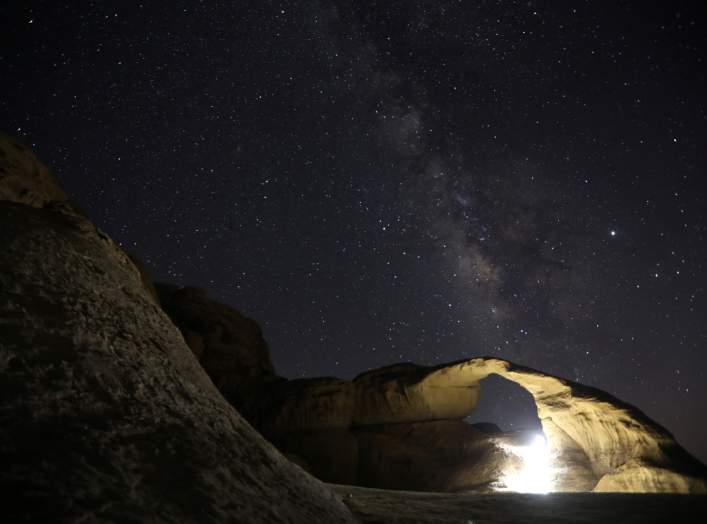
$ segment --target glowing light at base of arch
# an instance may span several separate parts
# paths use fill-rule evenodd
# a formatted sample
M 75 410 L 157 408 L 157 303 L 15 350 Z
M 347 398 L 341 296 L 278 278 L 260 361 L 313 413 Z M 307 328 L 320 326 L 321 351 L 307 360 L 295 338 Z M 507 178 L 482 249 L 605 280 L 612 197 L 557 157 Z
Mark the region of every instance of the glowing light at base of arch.
M 556 473 L 554 465 L 554 457 L 547 440 L 542 434 L 536 434 L 528 445 L 512 445 L 502 444 L 501 448 L 518 459 L 519 466 L 510 468 L 505 472 L 499 482 L 498 491 L 509 491 L 525 493 L 547 493 L 554 490 L 554 481 Z

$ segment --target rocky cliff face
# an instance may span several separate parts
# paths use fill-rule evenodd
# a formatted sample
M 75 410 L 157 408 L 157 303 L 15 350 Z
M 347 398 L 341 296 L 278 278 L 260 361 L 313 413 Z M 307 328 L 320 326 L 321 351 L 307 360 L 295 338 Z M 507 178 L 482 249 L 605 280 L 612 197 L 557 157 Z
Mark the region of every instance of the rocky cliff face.
M 0 140 L 0 357 L 0 487 L 4 496 L 3 520 L 14 522 L 336 522 L 354 522 L 350 514 L 329 489 L 283 457 L 248 424 L 220 394 L 187 345 L 183 337 L 146 288 L 137 268 L 120 248 L 73 207 L 29 151 L 5 135 Z

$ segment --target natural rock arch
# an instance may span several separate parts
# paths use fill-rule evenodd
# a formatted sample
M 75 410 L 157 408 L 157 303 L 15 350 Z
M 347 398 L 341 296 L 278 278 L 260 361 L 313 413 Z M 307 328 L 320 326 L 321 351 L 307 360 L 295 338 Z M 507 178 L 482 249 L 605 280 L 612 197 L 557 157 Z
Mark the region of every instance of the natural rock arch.
M 397 364 L 363 373 L 353 380 L 323 379 L 284 382 L 277 385 L 279 395 L 265 393 L 265 399 L 282 398 L 280 402 L 259 405 L 265 433 L 287 451 L 298 454 L 324 449 L 320 442 L 332 441 L 332 452 L 325 460 L 313 455 L 313 469 L 318 475 L 317 462 L 330 463 L 340 459 L 335 449 L 344 441 L 351 443 L 351 463 L 345 469 L 353 474 L 345 482 L 400 489 L 438 489 L 443 490 L 488 489 L 502 471 L 502 458 L 493 455 L 492 450 L 514 440 L 513 435 L 486 436 L 461 420 L 472 413 L 478 401 L 483 380 L 493 374 L 518 384 L 532 395 L 543 430 L 555 459 L 557 474 L 553 489 L 557 491 L 610 491 L 703 493 L 707 491 L 705 467 L 682 448 L 669 432 L 634 407 L 602 391 L 499 359 L 479 357 L 431 367 L 410 364 Z M 443 470 L 437 484 L 394 486 L 395 478 L 408 482 L 406 471 L 395 464 L 417 460 Z M 356 467 L 367 474 L 355 476 Z M 297 449 L 286 448 L 297 441 Z
M 449 364 L 434 370 L 430 375 L 445 374 L 456 384 L 466 383 L 469 387 L 478 389 L 479 382 L 493 373 L 517 383 L 530 392 L 534 399 L 545 435 L 566 470 L 558 485 L 559 490 L 583 490 L 589 487 L 595 477 L 594 491 L 666 492 L 703 493 L 707 491 L 705 467 L 682 448 L 668 431 L 634 407 L 602 391 L 496 358 L 476 358 Z

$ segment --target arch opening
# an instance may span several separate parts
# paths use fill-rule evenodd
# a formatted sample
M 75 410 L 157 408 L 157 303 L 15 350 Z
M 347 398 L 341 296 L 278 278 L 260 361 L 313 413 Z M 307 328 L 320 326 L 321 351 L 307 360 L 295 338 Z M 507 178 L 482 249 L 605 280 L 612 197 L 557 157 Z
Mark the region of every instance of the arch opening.
M 555 490 L 555 475 L 554 456 L 537 413 L 537 406 L 531 394 L 518 383 L 498 375 L 490 375 L 480 381 L 481 388 L 479 400 L 472 414 L 466 418 L 466 422 L 486 432 L 493 432 L 499 435 L 498 445 L 508 457 L 501 477 L 495 489 L 499 491 L 509 491 L 531 493 L 547 493 Z
M 465 419 L 468 424 L 479 424 L 482 429 L 482 424 L 494 424 L 503 432 L 512 432 L 525 431 L 542 433 L 542 426 L 538 416 L 535 402 L 531 394 L 519 384 L 498 375 L 492 374 L 480 381 L 480 397 L 472 413 Z M 493 429 L 489 425 L 487 429 Z

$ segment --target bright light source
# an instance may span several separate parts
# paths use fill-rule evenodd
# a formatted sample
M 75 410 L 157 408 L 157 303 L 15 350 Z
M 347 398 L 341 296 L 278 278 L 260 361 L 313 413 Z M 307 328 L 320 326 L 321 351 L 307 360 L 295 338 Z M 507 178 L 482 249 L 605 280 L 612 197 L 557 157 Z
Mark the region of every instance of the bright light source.
M 498 490 L 528 493 L 547 493 L 554 490 L 554 475 L 553 456 L 546 438 L 542 435 L 536 434 L 529 445 L 500 445 L 504 450 L 518 459 L 519 466 L 509 466 L 509 470 L 503 473 Z

